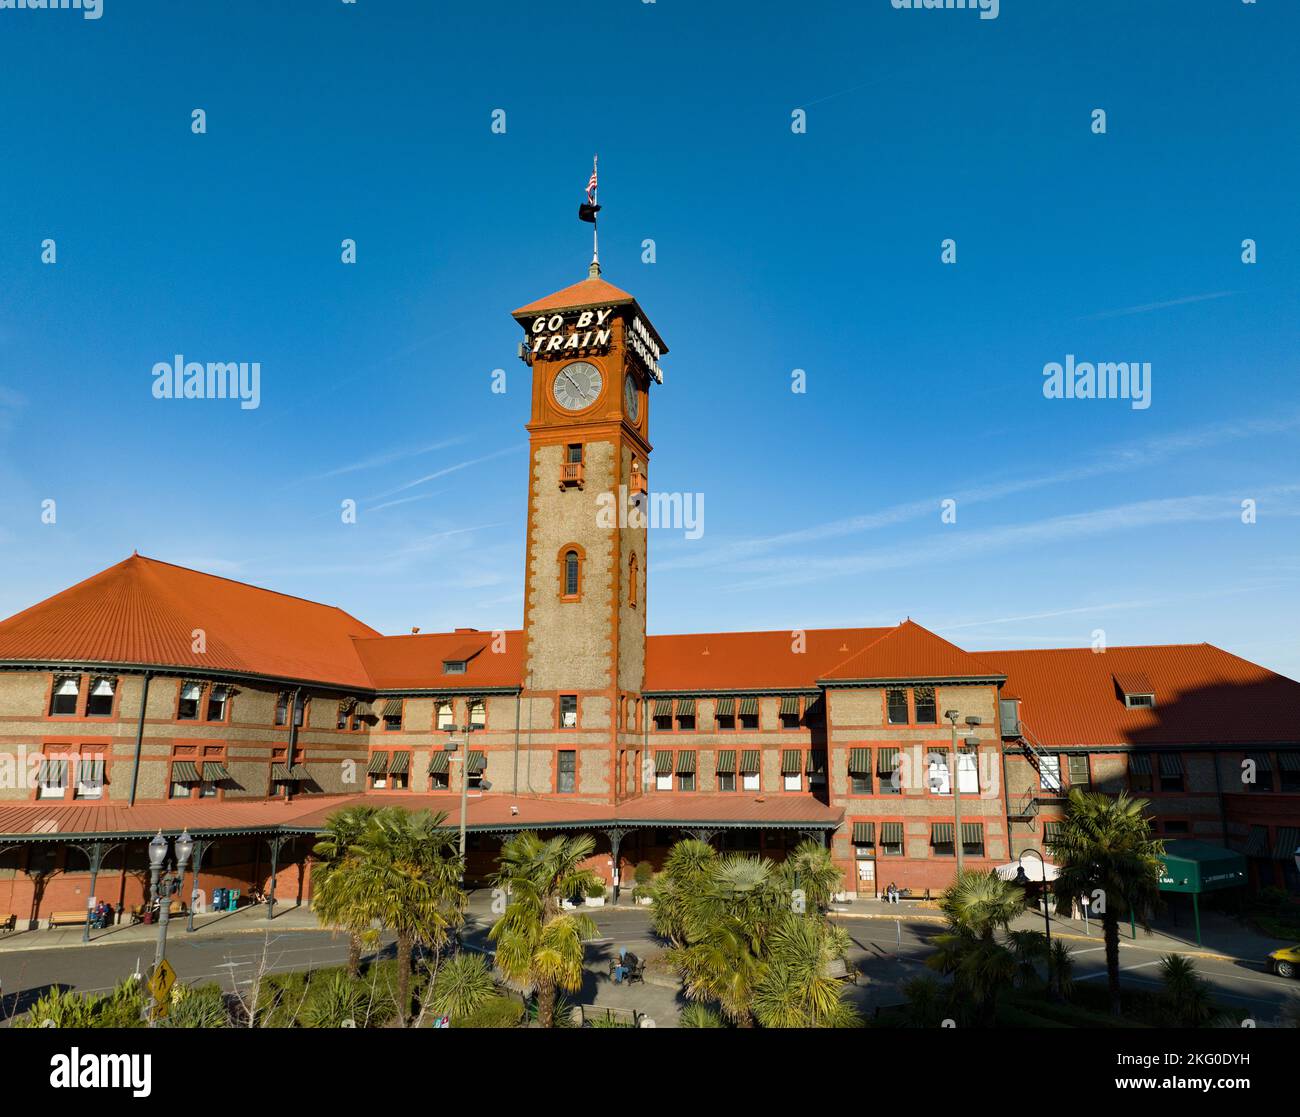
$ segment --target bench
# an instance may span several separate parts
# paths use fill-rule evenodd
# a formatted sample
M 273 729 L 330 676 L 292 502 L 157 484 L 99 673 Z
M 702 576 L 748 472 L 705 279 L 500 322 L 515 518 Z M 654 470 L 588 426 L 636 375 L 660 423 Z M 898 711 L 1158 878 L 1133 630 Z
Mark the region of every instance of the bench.
M 645 1014 L 632 1009 L 584 1004 L 576 1004 L 571 1008 L 571 1022 L 574 1027 L 592 1027 L 601 1024 L 613 1023 L 636 1028 L 640 1027 Z
M 644 982 L 645 961 L 634 954 L 629 954 L 625 960 L 621 960 L 618 956 L 611 957 L 609 965 L 609 974 L 611 981 L 616 981 L 615 970 L 621 966 L 625 969 L 622 978 L 622 982 L 628 984 L 640 981 Z
M 858 977 L 858 971 L 854 968 L 843 958 L 829 960 L 823 967 L 822 976 L 833 979 L 848 981 L 856 985 Z
M 85 909 L 77 911 L 59 911 L 53 912 L 49 915 L 48 929 L 63 926 L 80 926 L 86 924 L 89 914 Z
M 16 913 L 9 913 L 0 924 L 0 933 L 7 933 L 16 930 L 17 917 Z
M 153 905 L 142 905 L 132 910 L 132 923 L 143 922 L 153 911 Z M 180 899 L 171 899 L 168 907 L 169 917 L 186 914 L 186 906 Z

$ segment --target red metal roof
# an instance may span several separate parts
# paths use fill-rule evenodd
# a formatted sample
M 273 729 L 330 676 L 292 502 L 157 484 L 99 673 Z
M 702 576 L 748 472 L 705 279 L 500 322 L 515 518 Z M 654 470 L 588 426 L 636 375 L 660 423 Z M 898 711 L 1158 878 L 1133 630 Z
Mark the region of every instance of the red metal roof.
M 635 302 L 634 297 L 599 277 L 591 277 L 571 285 L 519 308 L 512 312 L 512 316 L 519 317 L 550 311 L 556 311 L 596 305 L 615 305 Z
M 1002 672 L 908 619 L 857 653 L 823 674 L 822 678 L 840 682 L 858 680 L 886 680 L 916 678 L 987 678 L 999 676 Z
M 833 666 L 892 631 L 884 628 L 846 628 L 794 631 L 715 633 L 652 636 L 647 639 L 645 690 L 652 692 L 714 691 L 812 688 Z
M 521 630 L 511 630 L 498 634 L 483 634 L 480 641 L 468 642 L 465 633 L 440 633 L 364 638 L 355 641 L 356 649 L 374 687 L 380 690 L 454 689 L 462 691 L 475 688 L 519 687 L 522 679 L 523 642 Z M 467 661 L 464 673 L 449 674 L 444 671 L 445 661 Z
M 135 555 L 0 623 L 0 662 L 79 662 L 174 666 L 368 687 L 369 681 L 353 643 L 353 636 L 377 637 L 378 632 L 337 608 Z M 202 632 L 206 650 L 195 651 L 198 630 Z
M 1003 694 L 1021 699 L 1021 718 L 1035 738 L 1046 746 L 1096 745 L 1297 743 L 1300 739 L 1300 684 L 1209 644 L 1113 647 L 1099 654 L 1088 648 L 980 652 L 980 656 L 1008 675 Z M 1142 674 L 1156 696 L 1154 708 L 1127 708 L 1114 680 L 1131 674 Z

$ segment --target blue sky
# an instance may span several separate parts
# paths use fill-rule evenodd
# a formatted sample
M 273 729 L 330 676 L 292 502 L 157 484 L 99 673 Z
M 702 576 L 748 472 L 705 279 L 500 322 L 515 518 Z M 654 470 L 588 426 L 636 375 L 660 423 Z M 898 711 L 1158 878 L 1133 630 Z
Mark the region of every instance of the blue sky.
M 649 621 L 652 632 L 888 624 L 909 616 L 970 649 L 1088 644 L 1099 628 L 1111 644 L 1209 641 L 1297 677 L 1300 598 L 1297 188 L 1300 9 L 1290 1 L 1004 2 L 995 21 L 958 11 L 895 11 L 889 3 L 394 3 L 381 0 L 196 4 L 106 0 L 99 21 L 68 12 L 0 10 L 0 281 L 0 615 L 10 614 L 138 550 L 142 553 L 340 605 L 382 630 L 515 627 L 521 621 L 528 379 L 510 309 L 585 276 L 590 230 L 574 216 L 595 149 L 600 153 L 604 275 L 636 295 L 672 349 L 651 403 L 653 488 L 705 494 L 704 537 L 656 531 L 650 549 Z M 261 405 L 153 399 L 151 368 L 174 356 L 261 363 Z M 1044 399 L 1042 367 L 1065 359 L 1151 362 L 1152 402 Z M 342 238 L 356 238 L 358 263 L 340 263 Z M 1258 241 L 1258 264 L 1241 263 L 1242 239 Z M 342 500 L 358 501 L 358 523 L 340 523 Z M 207 135 L 191 133 L 192 109 L 207 111 Z M 492 369 L 506 369 L 508 392 L 490 392 Z M 957 264 L 940 263 L 943 239 L 957 241 Z M 957 500 L 957 523 L 941 523 L 942 500 Z M 807 370 L 807 393 L 790 392 L 794 368 Z M 1107 111 L 1107 134 L 1092 134 L 1093 109 Z M 46 237 L 57 241 L 57 264 L 39 259 Z M 490 131 L 492 110 L 506 110 L 506 134 Z M 1257 501 L 1257 523 L 1241 523 L 1244 499 Z M 43 500 L 56 500 L 57 523 L 41 523 Z

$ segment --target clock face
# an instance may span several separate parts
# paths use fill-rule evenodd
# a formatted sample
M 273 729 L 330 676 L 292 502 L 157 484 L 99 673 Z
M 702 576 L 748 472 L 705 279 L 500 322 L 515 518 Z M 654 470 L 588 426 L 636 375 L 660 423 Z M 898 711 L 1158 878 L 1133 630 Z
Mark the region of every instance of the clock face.
M 638 422 L 639 412 L 639 394 L 635 380 L 630 374 L 625 378 L 624 391 L 626 413 L 633 423 Z
M 553 394 L 558 404 L 568 410 L 577 411 L 591 406 L 599 396 L 602 386 L 602 377 L 598 368 L 587 362 L 577 361 L 564 366 L 556 376 L 553 387 Z

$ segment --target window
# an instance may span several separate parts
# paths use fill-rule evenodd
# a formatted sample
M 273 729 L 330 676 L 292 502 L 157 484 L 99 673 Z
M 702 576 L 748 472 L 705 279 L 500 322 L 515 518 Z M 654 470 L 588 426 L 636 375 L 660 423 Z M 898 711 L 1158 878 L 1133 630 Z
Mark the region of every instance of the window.
M 690 792 L 696 790 L 696 753 L 691 750 L 677 751 L 676 758 L 677 790 L 683 792 Z
M 87 703 L 86 716 L 91 717 L 106 717 L 111 716 L 113 709 L 116 680 L 102 677 L 95 680 L 92 684 Z
M 1149 793 L 1153 790 L 1153 774 L 1152 755 L 1148 753 L 1130 753 L 1128 766 L 1130 790 L 1134 792 Z
M 887 708 L 887 719 L 889 724 L 908 724 L 908 704 L 906 688 L 888 688 L 886 692 Z
M 961 838 L 964 855 L 969 856 L 983 857 L 985 848 L 983 827 L 983 823 L 972 823 L 962 822 L 961 827 Z
M 759 726 L 759 716 L 758 699 L 754 697 L 740 699 L 739 708 L 739 727 L 743 730 L 757 730 Z
M 224 722 L 229 694 L 228 688 L 214 685 L 209 694 L 207 712 L 207 721 L 212 722 Z
M 801 723 L 799 708 L 800 699 L 796 696 L 788 695 L 780 699 L 779 718 L 781 728 L 786 730 L 797 729 Z
M 717 789 L 721 792 L 731 792 L 736 790 L 736 750 L 718 750 L 715 769 L 717 780 Z
M 197 720 L 199 715 L 199 709 L 203 688 L 201 684 L 193 682 L 185 682 L 181 684 L 177 713 L 177 719 L 182 720 Z
M 390 698 L 385 701 L 382 714 L 382 727 L 384 732 L 392 732 L 401 731 L 403 724 L 403 700 L 399 698 Z
M 719 792 L 733 792 L 736 788 L 735 776 L 734 772 L 724 773 L 717 773 L 717 787 Z
M 897 795 L 901 794 L 903 781 L 899 771 L 900 759 L 900 748 L 882 748 L 877 751 L 877 759 L 876 770 L 878 778 L 877 794 Z
M 949 762 L 947 750 L 931 750 L 927 759 L 927 774 L 930 793 L 936 795 L 947 795 L 951 793 Z
M 1061 794 L 1062 788 L 1059 754 L 1040 754 L 1039 763 L 1040 791 L 1051 794 Z
M 75 799 L 98 800 L 102 798 L 104 781 L 104 761 L 102 755 L 83 753 L 77 760 L 77 781 L 75 791 Z
M 450 789 L 450 765 L 448 752 L 444 749 L 436 747 L 431 754 L 428 768 L 429 782 L 429 790 L 434 791 L 444 791 Z
M 1154 694 L 1125 694 L 1125 705 L 1129 708 L 1150 708 L 1154 707 Z
M 569 444 L 566 449 L 567 456 L 566 459 L 569 464 L 581 464 L 583 460 L 583 448 L 581 444 Z
M 638 570 L 638 562 L 635 552 L 630 556 L 629 567 L 628 600 L 631 608 L 636 608 L 637 604 Z
M 439 731 L 450 732 L 454 727 L 452 703 L 445 701 L 439 701 L 436 706 L 435 719 L 436 727 Z
M 850 781 L 850 793 L 854 795 L 872 795 L 871 762 L 871 752 L 869 748 L 854 748 L 849 751 L 848 766 Z
M 576 750 L 560 750 L 557 754 L 557 781 L 556 790 L 560 793 L 576 793 Z
M 80 681 L 79 677 L 73 676 L 63 676 L 56 679 L 51 701 L 50 712 L 52 716 L 75 716 L 77 712 Z
M 581 586 L 580 578 L 581 562 L 579 552 L 575 549 L 570 549 L 564 553 L 562 561 L 562 572 L 561 595 L 564 599 L 575 600 L 579 598 Z
M 735 713 L 735 698 L 723 698 L 718 700 L 715 709 L 715 725 L 718 731 L 730 731 L 736 728 Z
M 1246 753 L 1240 766 L 1241 780 L 1241 787 L 1244 792 L 1269 792 L 1273 790 L 1273 773 L 1270 753 Z M 1286 754 L 1279 754 L 1280 763 L 1285 760 Z M 1252 762 L 1253 768 L 1247 766 L 1246 761 Z M 1283 782 L 1285 786 L 1285 768 L 1283 774 Z M 1253 774 L 1253 779 L 1247 778 Z
M 560 695 L 560 728 L 576 728 L 578 724 L 578 704 L 576 695 Z
M 1285 792 L 1300 792 L 1300 753 L 1292 752 L 1284 752 L 1278 754 L 1280 774 L 1280 791 Z
M 933 686 L 914 687 L 913 694 L 915 718 L 915 722 L 919 724 L 937 724 L 937 709 L 935 691 Z
M 824 750 L 814 749 L 808 753 L 807 775 L 810 789 L 826 786 L 827 755 Z
M 931 845 L 934 856 L 955 856 L 954 835 L 954 823 L 948 822 L 932 823 Z
M 486 709 L 484 700 L 476 699 L 468 702 L 468 711 L 469 725 L 476 730 L 484 729 L 486 725 Z
M 274 725 L 281 726 L 287 725 L 289 694 L 281 692 L 277 697 L 274 718 Z
M 1178 835 L 1185 835 L 1190 833 L 1190 822 L 1183 820 L 1164 820 L 1163 825 L 1163 830 L 1165 834 Z
M 1160 792 L 1184 792 L 1184 776 L 1181 755 L 1177 753 L 1159 753 Z
M 963 750 L 958 753 L 958 786 L 961 794 L 978 794 L 979 790 L 978 769 L 978 756 L 975 750 Z
M 679 731 L 694 731 L 696 727 L 695 704 L 695 699 L 678 699 L 676 706 L 676 726 Z
M 42 760 L 38 773 L 38 799 L 65 798 L 68 763 L 65 756 L 60 755 L 56 757 L 47 757 Z
M 655 754 L 655 790 L 660 791 L 671 791 L 673 787 L 673 753 L 669 750 L 658 750 Z
M 881 827 L 881 839 L 880 848 L 883 855 L 888 856 L 902 856 L 904 851 L 903 838 L 903 824 L 899 822 L 884 822 Z
M 798 750 L 782 750 L 781 766 L 784 791 L 799 791 L 803 789 L 803 754 Z
M 304 725 L 306 718 L 306 711 L 308 699 L 302 695 L 298 695 L 294 704 L 294 726 L 300 728 Z
M 820 694 L 807 697 L 804 701 L 804 725 L 811 727 L 820 727 L 824 725 L 826 708 L 822 696 Z

